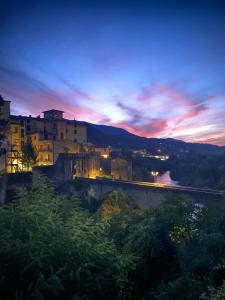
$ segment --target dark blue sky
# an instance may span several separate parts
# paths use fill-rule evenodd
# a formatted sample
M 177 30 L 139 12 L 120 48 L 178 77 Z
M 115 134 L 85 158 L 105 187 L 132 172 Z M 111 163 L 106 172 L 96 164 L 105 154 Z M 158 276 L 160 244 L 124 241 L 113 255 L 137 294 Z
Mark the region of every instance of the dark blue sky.
M 225 5 L 225 1 L 159 1 L 104 1 L 41 0 L 37 1 L 5 1 L 0 10 L 1 25 L 0 30 L 0 92 L 6 98 L 12 100 L 12 113 L 36 115 L 49 108 L 64 109 L 67 117 L 122 127 L 134 133 L 149 137 L 172 137 L 189 141 L 206 142 L 225 145 Z

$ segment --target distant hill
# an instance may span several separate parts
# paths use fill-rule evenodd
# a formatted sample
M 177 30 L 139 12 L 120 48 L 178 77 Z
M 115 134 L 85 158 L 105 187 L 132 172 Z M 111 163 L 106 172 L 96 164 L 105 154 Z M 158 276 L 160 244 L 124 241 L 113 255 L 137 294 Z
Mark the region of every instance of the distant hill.
M 98 146 L 103 147 L 111 146 L 113 148 L 143 149 L 146 149 L 152 153 L 156 153 L 158 148 L 169 154 L 175 153 L 190 152 L 190 151 L 203 154 L 218 154 L 225 153 L 225 147 L 221 147 L 213 145 L 207 144 L 189 143 L 179 140 L 168 138 L 167 139 L 149 138 L 141 137 L 137 135 L 130 133 L 124 129 L 111 126 L 104 125 L 100 125 L 92 124 L 87 122 L 83 122 L 87 127 L 88 141 Z

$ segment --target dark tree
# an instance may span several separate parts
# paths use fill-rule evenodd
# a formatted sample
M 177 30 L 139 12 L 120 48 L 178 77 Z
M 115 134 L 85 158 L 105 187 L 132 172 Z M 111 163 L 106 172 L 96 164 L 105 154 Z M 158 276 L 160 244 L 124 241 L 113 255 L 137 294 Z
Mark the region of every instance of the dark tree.
M 34 165 L 36 164 L 37 160 L 37 153 L 35 148 L 32 143 L 30 136 L 27 140 L 27 141 L 22 148 L 22 163 L 24 167 L 28 170 L 31 170 Z

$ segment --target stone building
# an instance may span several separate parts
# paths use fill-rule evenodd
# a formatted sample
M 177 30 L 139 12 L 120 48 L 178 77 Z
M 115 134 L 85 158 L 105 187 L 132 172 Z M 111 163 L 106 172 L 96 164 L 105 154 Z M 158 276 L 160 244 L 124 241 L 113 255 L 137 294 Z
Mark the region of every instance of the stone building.
M 37 154 L 37 158 L 36 167 L 55 167 L 49 169 L 58 177 L 62 176 L 66 178 L 84 177 L 91 178 L 101 177 L 108 178 L 113 178 L 123 180 L 130 180 L 132 170 L 130 162 L 124 159 L 111 159 L 110 154 L 112 150 L 110 147 L 102 148 L 87 144 L 87 128 L 84 122 L 73 120 L 64 119 L 63 115 L 63 111 L 53 109 L 43 112 L 43 117 L 21 116 L 10 115 L 10 101 L 7 101 L 0 97 L 0 125 L 1 133 L 4 138 L 0 140 L 1 151 L 0 162 L 0 172 L 6 172 L 10 173 L 28 171 L 28 166 L 24 163 L 23 148 L 29 139 L 30 140 Z
M 4 173 L 6 171 L 7 165 L 7 159 L 6 155 L 9 145 L 9 127 L 10 107 L 10 101 L 7 101 L 3 99 L 1 95 L 0 96 L 0 173 Z
M 2 133 L 7 131 L 7 139 L 1 142 L 1 152 L 7 152 L 6 156 L 1 155 L 0 160 L 0 171 L 6 167 L 5 162 L 7 163 L 7 172 L 19 172 L 25 170 L 22 161 L 22 151 L 23 147 L 29 138 L 30 138 L 37 154 L 37 165 L 53 165 L 56 161 L 60 153 L 81 153 L 87 146 L 87 130 L 85 125 L 81 122 L 74 120 L 68 120 L 63 118 L 63 111 L 57 110 L 51 110 L 43 112 L 43 117 L 21 116 L 10 115 L 10 101 L 6 101 L 1 96 L 0 101 L 0 128 Z M 7 142 L 7 151 L 4 150 L 6 146 L 2 147 Z
M 132 180 L 132 164 L 131 160 L 124 159 L 120 158 L 116 158 L 111 160 L 111 175 L 113 179 L 119 180 L 123 180 L 128 181 Z

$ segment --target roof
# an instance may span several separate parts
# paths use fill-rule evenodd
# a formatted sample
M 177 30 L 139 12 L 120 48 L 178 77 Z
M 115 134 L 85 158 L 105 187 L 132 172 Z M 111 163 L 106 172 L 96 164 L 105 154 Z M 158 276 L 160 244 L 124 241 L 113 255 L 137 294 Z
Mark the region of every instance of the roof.
M 50 112 L 59 112 L 63 113 L 65 112 L 60 110 L 54 109 L 49 110 L 43 111 L 43 113 Z
M 12 121 L 29 120 L 44 121 L 51 122 L 54 120 L 50 120 L 45 118 L 29 116 L 24 116 L 18 115 L 20 116 L 14 115 L 10 115 L 11 122 Z M 63 119 L 61 120 L 57 120 L 57 122 L 66 122 L 68 124 L 72 124 L 77 125 L 86 126 L 84 121 L 71 120 L 67 119 Z
M 5 102 L 10 102 L 12 101 L 5 100 L 2 96 L 1 94 L 0 97 L 0 106 L 3 106 Z

